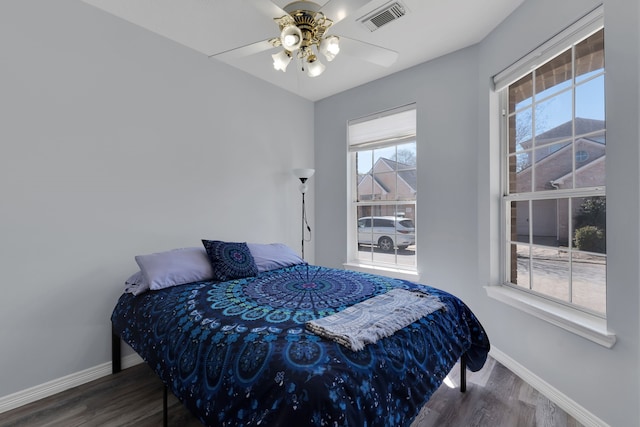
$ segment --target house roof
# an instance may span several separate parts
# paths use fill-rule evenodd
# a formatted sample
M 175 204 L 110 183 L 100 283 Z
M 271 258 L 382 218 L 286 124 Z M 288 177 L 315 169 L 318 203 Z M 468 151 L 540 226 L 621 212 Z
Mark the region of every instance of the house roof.
M 414 191 L 416 191 L 417 185 L 417 175 L 415 167 L 405 163 L 397 162 L 393 160 L 381 157 L 377 160 L 372 169 L 365 174 L 361 175 L 358 183 L 359 185 L 366 176 L 373 176 L 374 182 L 387 192 L 392 191 L 384 185 L 384 183 L 377 179 L 373 171 L 379 163 L 383 163 L 388 167 L 390 171 L 397 171 L 399 177 Z
M 572 121 L 568 121 L 544 132 L 536 136 L 537 145 L 540 145 L 571 136 L 573 134 L 572 129 L 573 123 Z M 575 117 L 575 136 L 585 135 L 605 129 L 605 121 L 601 120 L 583 118 Z M 532 141 L 531 139 L 518 144 L 527 149 L 532 147 Z M 595 142 L 605 143 L 603 138 L 589 138 Z
M 417 172 L 414 166 L 404 163 L 398 162 L 385 158 L 381 158 L 377 161 L 381 161 L 385 163 L 393 170 L 397 170 L 399 175 L 414 191 L 417 187 Z

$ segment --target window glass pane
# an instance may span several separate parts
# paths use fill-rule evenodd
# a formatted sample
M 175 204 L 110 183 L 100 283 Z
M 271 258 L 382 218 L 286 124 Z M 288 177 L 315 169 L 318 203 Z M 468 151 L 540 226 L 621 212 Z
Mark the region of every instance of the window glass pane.
M 593 135 L 587 138 L 579 138 L 576 142 L 576 161 L 575 184 L 576 188 L 581 188 L 605 186 L 605 180 L 606 170 L 605 166 L 606 148 L 605 133 L 597 135 Z
M 530 243 L 529 234 L 529 201 L 516 201 L 511 203 L 510 211 L 511 213 L 511 229 L 510 240 L 525 243 Z
M 388 147 L 380 148 L 373 150 L 373 154 L 374 170 L 376 172 L 384 171 L 395 170 L 396 147 L 394 146 Z
M 556 214 L 556 200 L 552 199 L 550 200 L 536 200 L 532 201 L 532 216 L 531 220 L 532 234 L 532 240 L 535 245 L 557 246 L 556 233 L 556 227 L 557 223 Z
M 576 198 L 572 200 L 573 208 L 573 230 L 574 246 L 577 250 L 598 253 L 606 254 L 606 197 L 601 196 L 596 197 Z
M 604 71 L 604 30 L 603 28 L 575 46 L 575 63 L 576 81 L 579 82 L 585 80 L 593 75 Z
M 533 247 L 531 256 L 532 272 L 532 284 L 531 289 L 560 300 L 569 302 L 570 280 L 569 258 L 566 251 L 559 251 L 558 248 Z
M 509 193 L 531 192 L 532 188 L 532 172 L 530 159 L 532 152 L 526 152 L 519 154 L 513 155 L 508 158 L 509 166 Z
M 382 172 L 380 173 L 374 173 L 373 178 L 375 182 L 375 189 L 374 200 L 396 200 L 397 174 L 396 172 Z
M 584 134 L 586 133 L 604 129 L 605 106 L 604 75 L 602 75 L 576 87 L 576 135 Z M 580 126 L 577 125 L 580 120 Z
M 528 108 L 517 113 L 510 118 L 510 126 L 509 133 L 510 137 L 509 142 L 509 152 L 511 153 L 528 149 L 532 147 L 533 126 L 532 109 Z
M 416 142 L 409 142 L 411 143 L 401 144 L 397 145 L 396 156 L 394 159 L 398 162 L 397 169 L 400 170 L 415 169 L 417 164 L 416 153 Z
M 536 105 L 535 110 L 535 119 L 536 141 L 537 145 L 550 142 L 555 140 L 567 138 L 572 136 L 572 120 L 573 116 L 572 95 L 572 91 L 565 91 Z
M 398 185 L 397 200 L 404 201 L 415 200 L 417 196 L 417 174 L 415 169 L 411 170 L 404 170 L 398 172 Z
M 527 245 L 520 245 L 512 244 L 510 254 L 511 263 L 510 274 L 510 283 L 529 289 L 530 289 L 530 247 Z
M 373 151 L 362 151 L 356 153 L 357 175 L 357 200 L 362 201 L 371 200 L 374 193 L 373 188 L 374 183 L 372 175 L 373 159 Z
M 394 264 L 406 267 L 415 267 L 416 263 L 415 230 L 415 207 L 412 203 L 408 205 L 382 205 L 358 206 L 358 259 L 381 264 Z
M 532 201 L 532 218 L 531 222 L 532 236 L 532 242 L 537 245 L 541 245 L 555 247 L 568 247 L 569 237 L 569 200 L 564 197 L 559 199 L 554 199 L 536 200 Z
M 571 177 L 573 164 L 573 153 L 571 144 L 567 142 L 545 146 L 539 149 L 535 150 L 535 164 L 534 168 L 535 180 L 534 191 L 539 191 L 552 190 L 560 188 L 573 188 L 573 182 Z
M 572 57 L 571 48 L 564 52 L 540 67 L 535 72 L 535 85 L 536 99 L 540 100 L 560 91 L 570 87 L 572 83 Z
M 527 152 L 515 155 L 516 161 L 516 172 L 522 172 L 531 166 L 531 160 L 532 150 Z M 523 189 L 518 191 L 530 191 L 530 184 L 527 186 L 521 188 Z M 530 178 L 529 181 L 530 182 Z
M 557 223 L 557 240 L 558 246 L 562 248 L 566 248 L 570 247 L 570 203 L 570 199 L 564 198 L 566 199 L 557 199 L 556 205 Z
M 595 312 L 602 313 L 606 313 L 606 256 L 589 253 L 573 252 L 572 263 L 572 302 Z
M 357 171 L 359 175 L 363 175 L 367 173 L 370 173 L 373 166 L 373 152 L 371 150 L 356 152 L 357 166 Z
M 416 141 L 404 144 L 397 145 L 397 157 L 398 161 L 397 165 L 398 171 L 398 183 L 397 200 L 415 200 L 417 196 L 417 173 L 416 166 L 417 162 L 416 155 Z
M 533 74 L 528 74 L 516 82 L 509 86 L 509 114 L 521 109 L 531 104 L 533 92 Z

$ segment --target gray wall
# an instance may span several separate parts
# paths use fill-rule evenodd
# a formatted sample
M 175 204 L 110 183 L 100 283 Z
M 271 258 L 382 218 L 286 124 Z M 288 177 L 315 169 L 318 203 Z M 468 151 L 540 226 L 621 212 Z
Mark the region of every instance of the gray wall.
M 490 78 L 595 7 L 598 1 L 566 0 L 528 0 L 480 44 L 318 102 L 315 115 L 316 201 L 316 263 L 339 268 L 346 259 L 346 122 L 350 119 L 416 101 L 418 110 L 418 266 L 421 281 L 453 292 L 469 304 L 486 327 L 493 346 L 585 409 L 612 426 L 636 426 L 640 424 L 639 344 L 640 330 L 639 261 L 640 224 L 639 81 L 639 11 L 637 1 L 605 0 L 607 80 L 606 84 L 608 145 L 607 160 L 608 212 L 608 284 L 607 303 L 609 328 L 617 334 L 618 341 L 612 349 L 608 349 L 487 297 L 482 286 L 498 283 L 498 198 L 499 162 L 495 123 L 496 99 L 491 93 Z
M 199 246 L 201 237 L 262 242 L 281 241 L 298 250 L 300 193 L 291 168 L 313 166 L 313 104 L 179 45 L 76 0 L 2 0 L 0 8 L 0 397 L 110 361 L 110 314 L 128 276 L 137 270 L 134 255 L 187 246 Z M 281 117 L 297 124 L 295 134 L 282 132 Z M 307 257 L 313 260 L 313 248 L 308 248 Z

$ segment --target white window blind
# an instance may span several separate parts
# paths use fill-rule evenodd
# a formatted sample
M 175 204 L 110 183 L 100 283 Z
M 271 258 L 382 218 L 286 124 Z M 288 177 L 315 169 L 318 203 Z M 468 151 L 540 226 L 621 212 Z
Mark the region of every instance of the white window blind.
M 368 150 L 397 144 L 409 139 L 414 139 L 416 134 L 416 113 L 415 104 L 411 104 L 406 106 L 387 111 L 361 119 L 351 120 L 348 127 L 348 134 L 349 150 L 353 151 Z
M 600 5 L 570 26 L 556 35 L 533 51 L 493 77 L 493 81 L 496 91 L 500 91 L 532 71 L 540 65 L 549 61 L 564 51 L 572 45 L 589 36 L 603 27 L 603 6 Z

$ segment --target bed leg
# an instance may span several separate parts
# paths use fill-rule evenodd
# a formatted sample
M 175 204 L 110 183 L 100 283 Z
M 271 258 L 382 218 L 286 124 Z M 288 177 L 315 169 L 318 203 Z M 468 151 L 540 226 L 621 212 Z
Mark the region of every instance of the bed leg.
M 163 395 L 163 427 L 168 427 L 168 388 L 165 384 L 164 386 Z
M 112 326 L 111 347 L 112 345 L 112 374 L 115 374 L 121 371 L 121 342 L 120 338 L 114 331 Z
M 465 391 L 466 393 L 466 362 L 463 355 L 460 360 L 460 392 L 464 393 Z

